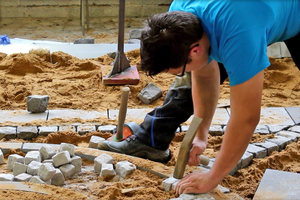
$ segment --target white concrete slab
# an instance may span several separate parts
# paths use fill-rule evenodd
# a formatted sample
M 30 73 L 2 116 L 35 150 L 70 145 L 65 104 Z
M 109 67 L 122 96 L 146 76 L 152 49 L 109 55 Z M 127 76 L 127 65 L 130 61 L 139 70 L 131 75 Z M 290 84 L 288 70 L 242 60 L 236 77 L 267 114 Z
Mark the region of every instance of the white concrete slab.
M 285 109 L 281 107 L 268 107 L 266 108 L 262 108 L 261 111 L 261 115 L 259 124 L 277 124 L 289 126 L 290 125 L 295 125 L 294 121 L 291 118 Z
M 282 200 L 299 199 L 300 195 L 300 174 L 296 173 L 289 172 L 269 169 L 267 169 L 264 174 L 256 192 L 254 196 L 253 200 L 258 200 L 265 199 L 263 200 L 271 199 L 273 200 L 278 199 Z
M 46 121 L 47 115 L 47 111 L 43 113 L 31 113 L 25 110 L 0 110 L 0 124 L 14 125 L 17 123 L 29 123 L 37 120 Z
M 212 120 L 212 125 L 216 124 L 217 125 L 226 125 L 228 122 L 230 117 L 229 113 L 228 113 L 226 108 L 217 108 L 215 111 L 215 113 Z M 185 123 L 190 124 L 193 118 L 193 116 L 191 116 L 187 121 L 187 122 Z
M 106 112 L 91 111 L 79 110 L 72 110 L 67 109 L 63 110 L 49 110 L 49 114 L 48 119 L 49 120 L 56 118 L 68 120 L 71 119 L 76 118 L 84 120 L 90 120 L 98 118 L 107 118 L 107 116 Z
M 300 107 L 288 107 L 286 108 L 285 108 L 288 113 L 295 123 L 298 124 L 300 123 Z

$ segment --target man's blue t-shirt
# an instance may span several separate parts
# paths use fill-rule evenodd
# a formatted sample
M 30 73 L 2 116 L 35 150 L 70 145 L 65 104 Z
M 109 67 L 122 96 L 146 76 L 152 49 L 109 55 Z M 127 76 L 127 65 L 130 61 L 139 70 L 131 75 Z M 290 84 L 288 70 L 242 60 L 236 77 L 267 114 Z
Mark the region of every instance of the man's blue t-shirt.
M 190 12 L 197 16 L 201 21 L 205 32 L 210 40 L 211 50 L 210 59 L 214 59 L 218 62 L 223 63 L 229 77 L 230 85 L 233 86 L 245 82 L 270 65 L 267 54 L 267 46 L 272 43 L 285 40 L 297 35 L 300 31 L 300 0 L 231 0 L 174 0 L 171 5 L 169 11 L 183 11 Z

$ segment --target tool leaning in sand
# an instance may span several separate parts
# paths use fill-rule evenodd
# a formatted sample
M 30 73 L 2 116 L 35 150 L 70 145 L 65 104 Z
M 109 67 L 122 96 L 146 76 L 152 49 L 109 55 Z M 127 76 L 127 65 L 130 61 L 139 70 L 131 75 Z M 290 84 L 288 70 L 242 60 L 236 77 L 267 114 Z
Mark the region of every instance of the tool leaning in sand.
M 191 148 L 192 144 L 192 142 L 199 127 L 202 121 L 202 119 L 197 117 L 194 117 L 184 138 L 180 147 L 177 160 L 174 171 L 173 176 L 173 177 L 177 179 L 181 179 L 183 176 L 185 169 L 189 156 L 189 152 Z M 201 155 L 200 156 L 200 164 L 204 165 L 208 165 L 209 161 L 209 158 L 205 156 Z
M 127 111 L 127 107 L 129 96 L 130 88 L 128 87 L 123 87 L 122 89 L 121 98 L 120 111 L 119 109 L 118 121 L 117 132 L 112 137 L 108 138 L 108 140 L 113 141 L 122 141 L 126 139 L 126 138 L 130 136 L 135 132 L 136 132 L 139 127 L 139 126 L 137 123 L 133 122 L 131 122 L 124 124 L 126 116 Z
M 138 84 L 140 79 L 138 71 L 136 66 L 130 66 L 129 62 L 124 53 L 124 34 L 125 12 L 125 0 L 119 0 L 119 14 L 118 41 L 118 50 L 115 58 L 114 65 L 110 73 L 110 75 L 103 77 L 102 82 L 106 85 L 115 85 Z

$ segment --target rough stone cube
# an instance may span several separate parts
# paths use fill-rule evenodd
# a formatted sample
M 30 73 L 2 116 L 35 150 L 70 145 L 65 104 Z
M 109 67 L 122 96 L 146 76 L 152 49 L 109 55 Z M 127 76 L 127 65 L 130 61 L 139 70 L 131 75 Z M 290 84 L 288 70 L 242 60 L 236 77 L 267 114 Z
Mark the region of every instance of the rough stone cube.
M 49 163 L 53 165 L 54 167 L 54 164 L 53 159 L 49 159 L 45 160 L 41 163 Z
M 21 139 L 27 140 L 31 140 L 32 138 L 36 138 L 38 135 L 38 131 L 36 126 L 18 126 L 17 129 L 17 137 Z
M 0 150 L 0 164 L 4 164 L 5 162 L 3 153 L 1 149 Z
M 273 151 L 277 151 L 279 150 L 279 146 L 276 144 L 271 142 L 265 141 L 266 142 L 258 143 L 254 143 L 254 145 L 265 148 L 266 150 L 267 148 L 267 155 L 270 155 Z
M 128 175 L 133 172 L 136 168 L 137 167 L 133 164 L 127 161 L 119 161 L 121 162 L 117 162 L 116 167 L 116 173 L 122 177 L 123 178 L 125 178 L 126 175 Z
M 21 163 L 15 162 L 13 166 L 13 175 L 16 176 L 23 173 L 26 173 L 27 169 L 27 165 Z
M 282 136 L 290 139 L 294 141 L 294 142 L 298 142 L 296 141 L 300 138 L 300 134 L 295 132 L 287 131 L 281 131 L 277 133 L 276 132 L 275 136 Z
M 212 124 L 209 129 L 209 134 L 213 136 L 220 136 L 224 134 L 224 131 L 221 125 L 216 125 Z
M 42 146 L 39 151 L 40 151 L 41 157 L 43 161 L 47 159 L 51 159 L 56 153 L 55 149 L 51 146 L 46 144 Z
M 96 126 L 94 125 L 79 125 L 77 128 L 77 130 L 78 134 L 82 135 L 87 133 L 89 132 L 96 131 Z
M 71 158 L 69 152 L 67 151 L 63 151 L 57 154 L 52 157 L 53 161 L 55 167 L 59 167 L 59 166 L 67 164 L 71 162 Z
M 30 162 L 34 161 L 41 162 L 41 156 L 39 151 L 29 151 L 25 156 L 25 163 L 27 166 Z
M 12 170 L 13 170 L 13 166 L 15 162 L 18 162 L 24 164 L 24 157 L 17 154 L 10 154 L 8 158 L 7 169 Z
M 101 168 L 103 163 L 109 164 L 113 164 L 114 160 L 111 156 L 105 153 L 102 154 L 94 159 L 94 170 L 95 172 L 99 172 L 99 173 L 101 172 Z
M 66 180 L 67 179 L 68 179 L 72 177 L 75 172 L 75 166 L 74 166 L 71 164 L 68 164 L 64 165 L 60 167 L 59 168 L 59 169 L 63 174 Z
M 56 133 L 58 131 L 58 127 L 56 126 L 45 126 L 43 127 L 38 127 L 38 131 L 39 135 L 43 136 L 47 136 L 51 133 Z
M 96 148 L 97 150 L 98 146 L 98 143 L 104 141 L 105 139 L 101 137 L 97 136 L 91 136 L 89 143 L 89 146 L 87 147 L 92 148 Z
M 13 181 L 14 179 L 14 175 L 12 174 L 10 174 L 0 173 L 0 181 Z
M 153 83 L 149 83 L 138 95 L 138 97 L 142 102 L 146 104 L 150 104 L 162 96 L 162 90 L 154 84 Z
M 0 139 L 5 138 L 6 140 L 15 139 L 16 137 L 16 127 L 0 127 Z
M 116 175 L 116 172 L 114 171 L 113 164 L 109 164 L 103 163 L 101 169 L 100 175 L 101 177 L 111 175 Z
M 109 132 L 110 133 L 115 133 L 116 131 L 116 126 L 114 125 L 102 125 L 104 126 L 99 126 L 97 130 L 103 133 Z
M 65 183 L 65 179 L 63 173 L 58 169 L 56 169 L 56 173 L 55 174 L 52 178 L 51 180 L 52 180 L 51 184 L 57 186 L 63 186 Z
M 61 143 L 59 151 L 60 152 L 64 151 L 68 151 L 71 157 L 75 156 L 75 148 L 73 144 L 63 143 Z
M 264 148 L 256 146 L 253 144 L 249 144 L 246 150 L 246 152 L 252 153 L 254 156 L 254 158 L 264 158 L 267 154 L 267 150 Z
M 46 111 L 47 109 L 48 104 L 49 100 L 49 96 L 47 95 L 32 95 L 27 97 L 27 110 L 28 112 L 37 113 L 41 113 Z
M 245 168 L 246 167 L 252 162 L 253 158 L 254 157 L 252 153 L 246 152 L 245 151 L 241 159 L 241 168 Z
M 75 156 L 71 158 L 71 163 L 75 168 L 75 173 L 81 172 L 82 162 L 82 161 L 81 157 L 77 156 Z
M 51 180 L 47 181 L 47 183 L 42 180 L 41 179 L 39 176 L 32 176 L 30 180 L 29 181 L 29 182 L 41 184 L 51 184 Z
M 141 35 L 142 29 L 131 29 L 129 33 L 129 38 L 132 39 L 141 39 Z
M 49 163 L 46 163 L 42 164 L 38 171 L 38 175 L 42 180 L 46 182 L 50 180 L 55 174 L 56 173 L 56 169 L 50 164 Z
M 292 142 L 292 139 L 286 138 L 288 137 L 279 136 L 275 136 L 275 137 L 270 139 L 266 139 L 266 141 L 274 143 L 278 145 L 279 147 L 279 151 L 280 151 L 286 147 L 286 145 Z
M 25 173 L 22 173 L 14 177 L 14 181 L 24 182 L 28 182 L 31 178 L 33 176 Z
M 165 190 L 165 191 L 169 192 L 172 188 L 172 185 L 180 181 L 180 179 L 177 179 L 173 177 L 170 177 L 166 179 L 162 182 L 162 186 Z
M 32 161 L 27 167 L 27 173 L 31 175 L 33 175 L 33 176 L 38 174 L 38 171 L 42 164 L 43 163 L 41 163 L 37 161 Z

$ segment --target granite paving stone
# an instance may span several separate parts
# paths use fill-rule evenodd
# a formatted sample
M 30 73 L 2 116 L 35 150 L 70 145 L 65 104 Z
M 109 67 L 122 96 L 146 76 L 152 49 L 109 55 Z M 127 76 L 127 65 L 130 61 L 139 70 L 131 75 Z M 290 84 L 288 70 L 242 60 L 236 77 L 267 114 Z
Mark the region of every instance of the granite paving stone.
M 77 132 L 81 135 L 94 131 L 96 131 L 96 126 L 94 125 L 88 125 L 84 124 L 86 125 L 79 125 L 77 128 Z
M 31 113 L 25 110 L 0 110 L 0 124 L 12 125 L 13 126 L 19 123 L 28 123 L 39 120 L 42 121 L 46 121 L 48 112 L 40 113 Z
M 58 126 L 40 126 L 42 127 L 38 127 L 38 131 L 39 135 L 44 136 L 46 136 L 51 133 L 56 133 L 58 130 Z
M 224 130 L 221 125 L 214 125 L 214 124 L 210 126 L 209 130 L 209 134 L 213 136 L 220 136 L 224 134 Z
M 264 148 L 257 146 L 253 144 L 249 144 L 246 150 L 246 152 L 252 153 L 253 154 L 253 158 L 264 158 L 267 154 L 267 150 Z
M 5 142 L 0 142 L 0 149 L 2 150 L 3 154 L 7 154 L 8 153 L 10 149 L 21 149 L 23 145 L 23 143 L 6 142 Z
M 269 134 L 270 132 L 268 126 L 263 124 L 258 124 L 254 132 L 254 133 L 265 134 Z
M 292 142 L 292 141 L 293 140 L 286 137 L 280 136 L 276 136 L 273 138 L 267 139 L 265 140 L 276 144 L 280 147 L 279 148 L 278 150 L 280 151 L 286 147 L 286 145 Z
M 267 125 L 271 134 L 276 133 L 280 131 L 288 129 L 290 126 L 291 128 L 291 125 L 287 125 L 275 124 L 266 124 L 266 127 Z
M 76 132 L 76 127 L 72 125 L 63 125 L 59 126 L 58 130 L 59 128 L 59 131 L 64 132 Z
M 47 145 L 44 143 L 24 143 L 21 149 L 21 151 L 25 152 L 26 153 L 30 151 L 40 150 L 41 147 L 45 145 Z M 55 151 L 58 151 L 60 147 L 60 145 L 58 144 L 47 144 L 48 145 L 52 147 Z
M 115 125 L 102 125 L 98 127 L 97 130 L 103 133 L 107 133 L 105 132 L 111 133 L 115 133 L 116 131 L 117 126 Z
M 293 140 L 295 142 L 300 138 L 300 134 L 295 132 L 287 131 L 281 131 L 275 134 L 276 135 L 283 136 Z
M 245 152 L 242 157 L 241 160 L 241 168 L 244 168 L 248 166 L 252 161 L 254 157 L 255 156 L 251 153 L 247 152 Z
M 266 170 L 263 176 L 255 194 L 253 200 L 268 199 L 277 199 L 284 200 L 299 199 L 300 195 L 300 174 L 298 173 L 289 172 L 270 169 L 266 169 Z
M 292 126 L 294 127 L 290 127 L 288 130 L 288 131 L 292 131 L 295 132 L 300 133 L 300 126 Z
M 5 138 L 7 140 L 11 139 L 15 139 L 17 136 L 17 134 L 16 127 L 0 127 L 0 139 Z
M 269 155 L 274 151 L 278 151 L 279 149 L 279 145 L 276 144 L 276 143 L 265 141 L 266 142 L 258 143 L 253 143 L 254 145 L 265 148 L 267 151 L 267 155 Z
M 228 123 L 230 116 L 229 112 L 228 112 L 227 108 L 217 108 L 215 111 L 212 121 L 212 125 L 216 124 L 221 125 L 226 125 Z M 193 118 L 193 114 L 187 121 L 187 122 L 185 123 L 190 124 Z
M 17 129 L 17 136 L 18 138 L 26 140 L 30 140 L 37 137 L 38 135 L 38 131 L 37 126 L 18 126 Z

